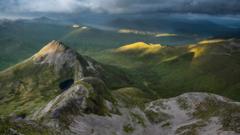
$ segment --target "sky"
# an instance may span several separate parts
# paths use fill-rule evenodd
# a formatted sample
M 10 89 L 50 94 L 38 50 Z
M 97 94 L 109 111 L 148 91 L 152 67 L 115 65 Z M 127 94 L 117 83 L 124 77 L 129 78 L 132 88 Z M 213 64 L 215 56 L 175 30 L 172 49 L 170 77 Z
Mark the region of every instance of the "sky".
M 118 14 L 136 14 L 143 13 L 147 14 L 154 13 L 183 13 L 181 14 L 190 13 L 198 14 L 221 15 L 236 15 L 240 14 L 240 0 L 0 0 L 0 14 L 18 14 L 41 13 L 56 13 L 63 14 L 61 13 L 70 14 L 75 14 L 85 12 L 97 13 Z

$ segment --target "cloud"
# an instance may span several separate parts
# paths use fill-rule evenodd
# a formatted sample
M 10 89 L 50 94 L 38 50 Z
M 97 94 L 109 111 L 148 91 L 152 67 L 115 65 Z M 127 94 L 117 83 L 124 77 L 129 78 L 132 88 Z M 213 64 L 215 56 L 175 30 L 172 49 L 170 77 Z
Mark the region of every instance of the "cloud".
M 78 0 L 30 0 L 10 0 L 6 1 L 1 1 L 0 4 L 0 9 L 6 12 L 74 12 L 79 5 L 78 6 L 79 2 Z
M 83 11 L 114 13 L 132 13 L 153 12 L 179 13 L 194 13 L 217 14 L 240 14 L 240 0 L 0 0 L 0 12 L 42 12 L 65 13 L 77 13 Z

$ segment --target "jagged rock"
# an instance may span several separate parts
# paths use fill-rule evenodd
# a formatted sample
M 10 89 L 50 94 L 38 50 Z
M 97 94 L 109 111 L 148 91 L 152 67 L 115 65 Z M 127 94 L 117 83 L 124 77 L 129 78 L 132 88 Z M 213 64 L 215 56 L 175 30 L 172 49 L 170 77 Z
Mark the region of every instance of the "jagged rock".
M 82 56 L 75 51 L 68 47 L 62 43 L 54 40 L 49 43 L 31 58 L 33 59 L 35 64 L 46 64 L 53 65 L 55 69 L 57 72 L 61 72 L 62 70 L 66 70 L 66 68 L 72 68 L 72 70 L 74 70 L 75 79 L 79 79 L 85 76 L 89 76 L 90 75 L 94 76 L 97 73 L 95 65 L 92 64 L 94 63 L 88 60 L 87 60 Z
M 224 127 L 224 121 L 223 119 L 227 116 L 225 112 L 232 113 L 232 109 L 240 106 L 240 104 L 232 101 L 228 99 L 217 95 L 206 93 L 186 93 L 174 98 L 157 100 L 149 103 L 146 108 L 145 111 L 149 119 L 158 122 L 152 124 L 162 126 L 156 133 L 161 131 L 162 134 L 169 135 L 176 134 L 180 135 L 191 134 L 200 134 L 198 135 L 207 134 L 218 134 L 225 135 L 223 134 L 235 135 L 240 134 L 236 129 L 232 130 L 227 130 L 227 127 Z M 238 115 L 237 118 L 240 118 L 240 115 Z M 240 110 L 237 109 L 238 113 Z M 239 122 L 235 123 L 236 124 Z
M 240 118 L 239 114 L 240 110 L 236 109 L 234 112 L 232 109 L 239 108 L 240 104 L 232 101 L 228 99 L 217 95 L 205 93 L 187 93 L 174 98 L 166 99 L 161 99 L 147 103 L 144 109 L 138 107 L 130 108 L 119 106 L 115 104 L 118 109 L 119 113 L 110 113 L 110 115 L 100 115 L 92 113 L 77 113 L 73 116 L 74 113 L 68 113 L 69 109 L 64 109 L 61 111 L 65 112 L 64 118 L 71 116 L 72 117 L 67 126 L 65 133 L 75 135 L 96 135 L 94 134 L 103 135 L 110 135 L 114 134 L 119 135 L 129 135 L 127 134 L 136 135 L 178 135 L 193 134 L 202 135 L 209 134 L 213 135 L 215 134 L 226 135 L 224 134 L 232 135 L 236 135 L 240 134 L 237 125 L 239 125 L 239 121 L 235 121 Z M 81 102 L 81 104 L 72 106 L 70 110 L 75 109 L 82 109 L 85 102 Z M 231 122 L 226 120 L 229 114 L 235 118 L 230 118 Z M 58 103 L 66 103 L 64 98 Z M 74 100 L 74 104 L 77 104 L 78 102 Z M 51 104 L 50 106 L 55 103 L 50 102 Z M 65 96 L 68 97 L 75 97 L 73 96 Z M 75 86 L 73 89 L 77 90 Z M 57 99 L 61 99 L 58 96 Z
M 70 112 L 74 113 L 76 112 L 80 112 L 86 108 L 86 98 L 89 97 L 90 91 L 85 86 L 81 85 L 75 85 L 67 90 L 67 91 L 61 94 L 54 99 L 52 100 L 45 106 L 34 114 L 33 117 L 35 119 L 40 119 L 49 115 L 50 117 L 57 118 L 61 115 L 69 111 Z
M 42 120 L 49 124 L 49 121 L 52 120 L 51 124 L 59 128 L 59 126 L 64 125 L 69 125 L 71 122 L 75 117 L 76 116 L 89 114 L 93 114 L 101 116 L 105 116 L 110 114 L 111 113 L 117 112 L 117 111 L 114 105 L 114 99 L 112 98 L 110 93 L 104 83 L 104 82 L 97 78 L 91 77 L 86 77 L 88 78 L 84 78 L 80 81 L 76 82 L 73 86 L 62 93 L 52 100 L 46 105 L 34 113 L 31 119 L 38 120 Z

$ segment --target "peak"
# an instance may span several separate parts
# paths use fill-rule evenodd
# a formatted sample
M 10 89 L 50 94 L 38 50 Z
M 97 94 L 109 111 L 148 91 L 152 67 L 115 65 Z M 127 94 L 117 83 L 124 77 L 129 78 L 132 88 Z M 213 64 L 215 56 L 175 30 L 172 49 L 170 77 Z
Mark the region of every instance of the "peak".
M 55 67 L 56 71 L 60 71 L 60 69 L 67 67 L 65 66 L 72 67 L 77 63 L 79 62 L 79 58 L 81 57 L 77 52 L 70 48 L 66 46 L 61 42 L 53 40 L 42 48 L 39 52 L 35 54 L 32 58 L 35 64 L 47 64 L 52 65 Z M 82 57 L 81 61 L 81 62 L 84 61 Z
M 39 58 L 44 56 L 48 54 L 53 54 L 63 52 L 69 48 L 67 47 L 61 42 L 54 40 L 52 41 L 43 47 L 38 53 L 34 55 L 35 58 Z
M 60 47 L 64 47 L 64 44 L 62 42 L 55 40 L 54 40 L 50 42 L 45 46 L 51 46 Z

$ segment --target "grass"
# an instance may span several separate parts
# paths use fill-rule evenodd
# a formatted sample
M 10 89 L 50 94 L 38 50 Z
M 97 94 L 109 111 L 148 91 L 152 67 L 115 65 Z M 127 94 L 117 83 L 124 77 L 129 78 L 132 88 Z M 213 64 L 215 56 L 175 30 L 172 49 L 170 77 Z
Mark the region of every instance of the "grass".
M 37 108 L 47 103 L 57 95 L 60 93 L 59 87 L 59 83 L 65 79 L 70 78 L 74 75 L 70 72 L 66 70 L 60 74 L 56 74 L 53 67 L 46 65 L 39 65 L 33 64 L 31 59 L 28 60 L 5 71 L 0 73 L 0 78 L 2 86 L 0 92 L 2 97 L 0 101 L 1 103 L 0 115 L 7 115 L 11 113 L 24 113 L 29 114 Z
M 234 49 L 230 49 L 232 48 L 231 44 L 234 42 L 239 44 L 239 40 L 226 40 L 225 42 L 215 43 L 196 44 L 194 48 L 204 48 L 204 52 L 198 57 L 194 57 L 195 55 L 188 46 L 174 47 L 166 47 L 158 52 L 152 56 L 141 56 L 141 54 L 129 54 L 113 53 L 105 52 L 97 53 L 96 56 L 99 56 L 98 60 L 104 63 L 120 67 L 129 75 L 134 84 L 133 86 L 141 89 L 151 91 L 156 95 L 166 98 L 176 96 L 186 92 L 208 92 L 218 94 L 235 100 L 240 101 L 239 90 L 240 82 L 239 84 L 240 76 L 240 62 L 239 64 L 240 56 L 240 50 Z
M 129 124 L 123 126 L 123 131 L 125 131 L 127 133 L 133 133 L 134 132 L 134 128 Z
M 126 87 L 128 88 L 123 88 L 113 91 L 112 92 L 113 96 L 121 102 L 123 102 L 125 106 L 130 107 L 136 107 L 136 106 L 140 107 L 144 107 L 144 103 L 146 103 L 150 101 L 152 100 L 147 95 L 147 94 L 136 88 L 132 87 Z
M 146 110 L 145 113 L 150 122 L 154 123 L 152 124 L 157 124 L 165 121 L 169 119 L 169 115 L 165 113 L 161 112 L 155 112 L 151 110 Z
M 133 113 L 132 111 L 131 115 L 134 121 L 135 119 L 136 123 L 137 123 L 144 127 L 146 126 L 144 121 L 145 121 L 143 117 L 142 119 L 142 116 L 136 113 Z

